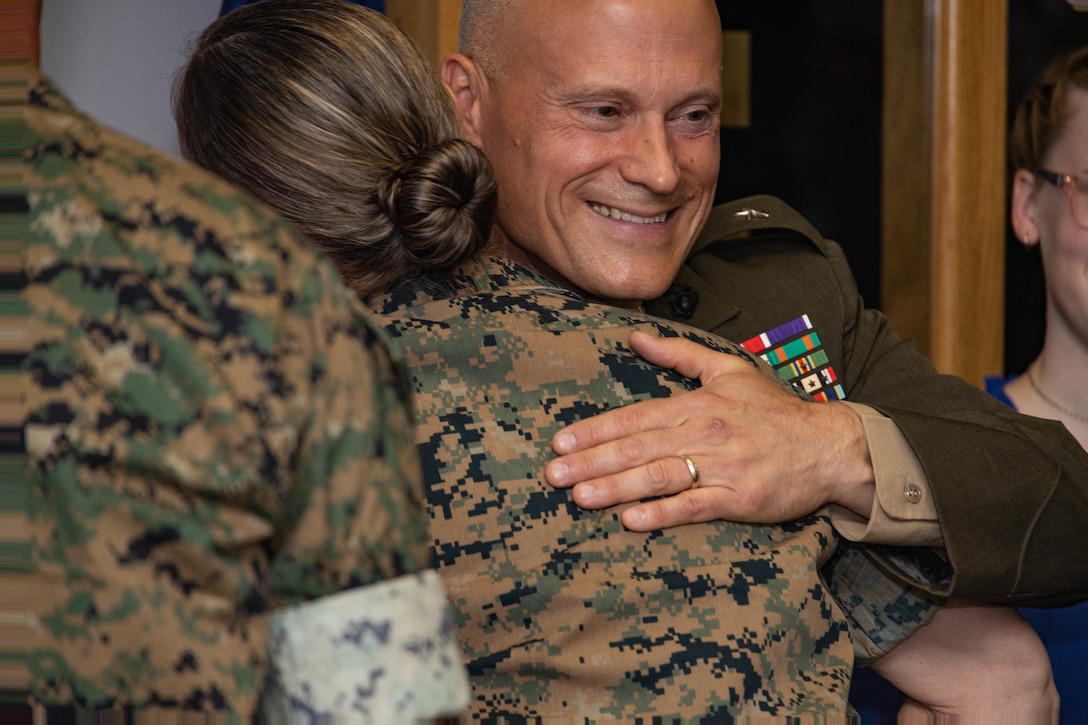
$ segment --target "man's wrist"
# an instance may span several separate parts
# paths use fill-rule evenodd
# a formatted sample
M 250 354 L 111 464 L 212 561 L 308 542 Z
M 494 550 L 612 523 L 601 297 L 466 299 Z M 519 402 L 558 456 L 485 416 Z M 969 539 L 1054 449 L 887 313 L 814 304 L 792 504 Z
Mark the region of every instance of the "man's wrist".
M 832 409 L 841 419 L 833 428 L 841 445 L 837 448 L 833 448 L 835 460 L 828 477 L 833 491 L 828 501 L 868 519 L 873 508 L 876 495 L 875 475 L 864 425 L 858 412 L 848 404 L 838 403 L 821 403 Z

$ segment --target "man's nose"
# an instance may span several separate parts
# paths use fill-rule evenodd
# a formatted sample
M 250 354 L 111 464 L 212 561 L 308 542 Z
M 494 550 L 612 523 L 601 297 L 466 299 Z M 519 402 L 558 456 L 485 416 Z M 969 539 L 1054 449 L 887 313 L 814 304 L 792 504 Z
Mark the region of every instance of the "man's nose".
M 635 133 L 630 137 L 626 156 L 620 168 L 622 176 L 628 182 L 642 185 L 657 194 L 665 195 L 672 193 L 680 182 L 680 167 L 672 139 L 663 120 L 647 120 L 638 126 Z

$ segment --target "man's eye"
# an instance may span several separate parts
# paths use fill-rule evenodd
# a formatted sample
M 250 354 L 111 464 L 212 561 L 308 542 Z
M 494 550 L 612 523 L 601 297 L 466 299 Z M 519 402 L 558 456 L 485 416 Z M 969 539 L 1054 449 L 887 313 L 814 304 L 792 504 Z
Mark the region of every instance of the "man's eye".
M 610 106 L 602 106 L 593 108 L 593 112 L 600 117 L 609 118 L 618 116 L 619 112 L 617 108 Z
M 691 110 L 684 113 L 679 116 L 680 121 L 690 124 L 696 125 L 705 123 L 710 119 L 711 115 L 710 110 L 703 108 Z

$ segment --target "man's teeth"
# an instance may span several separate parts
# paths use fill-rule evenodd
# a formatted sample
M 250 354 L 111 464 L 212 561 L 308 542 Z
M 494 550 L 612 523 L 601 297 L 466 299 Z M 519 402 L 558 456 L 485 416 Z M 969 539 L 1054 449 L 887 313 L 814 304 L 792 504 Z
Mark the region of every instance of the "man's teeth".
M 652 217 L 643 217 L 624 212 L 614 208 L 593 204 L 591 206 L 592 210 L 603 216 L 610 217 L 613 219 L 629 222 L 645 224 L 660 223 L 664 222 L 667 216 L 667 213 L 656 215 Z

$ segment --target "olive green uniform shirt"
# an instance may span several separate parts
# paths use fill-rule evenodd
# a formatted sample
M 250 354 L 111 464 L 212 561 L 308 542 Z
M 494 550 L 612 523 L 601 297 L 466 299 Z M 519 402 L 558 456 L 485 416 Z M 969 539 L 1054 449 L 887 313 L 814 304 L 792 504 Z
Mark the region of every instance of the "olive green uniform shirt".
M 873 543 L 872 551 L 889 562 L 888 571 L 940 594 L 984 598 L 992 601 L 1054 606 L 1072 603 L 1088 597 L 1088 558 L 1082 555 L 1081 531 L 1088 520 L 1088 454 L 1060 423 L 1018 414 L 958 377 L 938 374 L 912 343 L 897 336 L 885 316 L 863 304 L 840 246 L 824 238 L 800 215 L 776 197 L 755 196 L 716 206 L 669 293 L 646 305 L 649 312 L 743 342 L 805 315 L 835 376 L 846 400 L 862 413 L 878 483 L 873 514 L 868 522 L 845 511 L 835 511 L 836 524 L 845 535 Z M 926 546 L 940 546 L 938 555 Z

